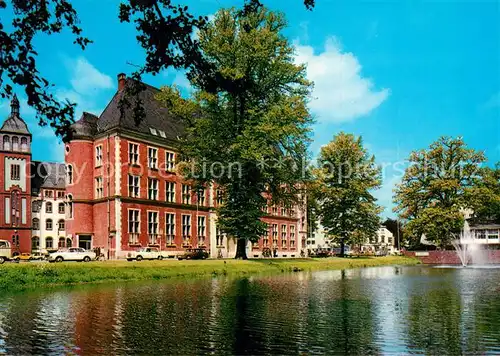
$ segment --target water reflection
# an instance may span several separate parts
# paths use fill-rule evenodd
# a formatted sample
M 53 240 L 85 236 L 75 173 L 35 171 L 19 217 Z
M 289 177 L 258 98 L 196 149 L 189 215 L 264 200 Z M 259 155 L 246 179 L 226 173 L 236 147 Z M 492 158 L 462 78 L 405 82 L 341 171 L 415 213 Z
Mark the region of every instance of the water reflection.
M 271 277 L 254 277 L 239 279 L 209 279 L 205 280 L 112 285 L 0 296 L 0 354 L 46 354 L 50 353 L 87 354 L 265 354 L 269 353 L 292 354 L 364 354 L 399 353 L 447 354 L 500 352 L 500 304 L 499 293 L 500 271 L 436 269 L 425 267 L 385 267 L 366 269 L 295 274 Z

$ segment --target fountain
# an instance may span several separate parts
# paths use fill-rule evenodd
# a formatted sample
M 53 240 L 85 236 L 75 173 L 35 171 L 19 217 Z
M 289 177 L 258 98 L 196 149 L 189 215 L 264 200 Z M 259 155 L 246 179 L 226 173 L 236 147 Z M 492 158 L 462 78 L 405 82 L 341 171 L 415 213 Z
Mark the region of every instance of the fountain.
M 455 239 L 452 243 L 461 262 L 463 267 L 467 267 L 469 264 L 480 265 L 484 265 L 488 264 L 487 250 L 481 248 L 481 244 L 477 241 L 469 231 L 463 231 L 460 235 L 460 239 Z

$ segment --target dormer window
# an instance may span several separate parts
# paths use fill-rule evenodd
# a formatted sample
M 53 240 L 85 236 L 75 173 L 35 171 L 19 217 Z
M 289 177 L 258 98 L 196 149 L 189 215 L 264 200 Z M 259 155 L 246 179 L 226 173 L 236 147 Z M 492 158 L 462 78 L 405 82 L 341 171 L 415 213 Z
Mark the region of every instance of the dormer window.
M 157 132 L 155 128 L 150 128 L 150 133 L 153 135 L 157 136 Z

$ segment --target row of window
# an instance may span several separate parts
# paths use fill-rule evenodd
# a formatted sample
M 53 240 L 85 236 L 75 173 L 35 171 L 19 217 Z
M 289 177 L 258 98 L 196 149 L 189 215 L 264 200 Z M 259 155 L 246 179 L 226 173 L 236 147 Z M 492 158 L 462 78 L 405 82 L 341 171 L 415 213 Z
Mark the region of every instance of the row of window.
M 33 218 L 32 222 L 32 226 L 33 230 L 40 230 L 40 220 L 37 218 Z M 53 229 L 53 220 L 51 219 L 46 219 L 45 222 L 45 229 L 49 231 Z M 65 220 L 61 219 L 57 222 L 58 230 L 61 231 L 65 230 Z
M 58 239 L 58 248 L 62 248 L 66 247 L 68 248 L 72 247 L 72 241 L 73 240 L 62 237 Z M 46 237 L 45 240 L 45 247 L 46 249 L 50 249 L 54 248 L 54 239 L 51 237 Z M 40 248 L 40 238 L 38 237 L 33 237 L 32 240 L 32 250 L 36 250 Z
M 129 164 L 134 165 L 139 165 L 139 144 L 133 143 L 129 143 L 128 150 Z M 152 147 L 148 147 L 148 161 L 148 168 L 155 169 L 159 168 L 158 152 L 158 148 Z M 164 169 L 167 171 L 173 171 L 175 168 L 175 153 L 171 151 L 165 151 L 165 165 Z M 97 167 L 102 166 L 103 160 L 103 149 L 102 145 L 95 146 L 95 166 Z
M 132 244 L 137 244 L 138 242 L 139 235 L 141 231 L 140 210 L 136 209 L 128 209 L 128 221 L 129 243 Z M 159 212 L 155 211 L 147 211 L 147 231 L 150 244 L 159 244 L 161 239 L 159 227 Z M 176 228 L 175 213 L 165 213 L 165 229 L 166 245 L 173 245 L 176 233 Z M 188 214 L 182 214 L 181 221 L 181 230 L 184 245 L 189 245 L 192 232 L 192 215 Z M 197 223 L 197 236 L 199 245 L 204 245 L 206 238 L 206 216 L 198 216 Z
M 276 206 L 271 206 L 271 209 L 268 208 L 270 207 L 266 207 L 266 212 L 272 214 L 270 215 L 279 216 L 287 216 L 294 217 L 295 215 L 295 210 L 292 208 L 288 208 L 282 207 L 278 209 L 278 207 Z
M 53 198 L 54 196 L 54 191 L 52 190 L 44 190 L 44 197 L 47 198 Z M 57 198 L 60 199 L 64 199 L 65 193 L 64 191 L 57 191 Z
M 481 230 L 477 230 L 475 231 L 475 235 L 476 239 L 487 239 L 485 238 L 492 239 L 498 239 L 499 237 L 499 230 L 495 229 L 491 229 L 485 230 L 487 229 L 483 229 Z
M 53 206 L 52 202 L 46 202 L 45 207 L 45 212 L 48 213 L 53 213 Z M 65 203 L 62 203 L 62 202 L 58 204 L 58 213 L 61 214 L 65 214 Z
M 295 248 L 295 225 L 291 225 L 281 224 L 281 244 L 283 248 L 288 247 L 288 241 L 290 248 Z M 278 236 L 279 230 L 278 232 L 279 224 L 269 224 L 270 234 L 266 235 L 262 236 L 263 242 L 263 247 L 269 247 L 269 235 L 271 236 L 273 246 L 276 247 L 278 246 Z
M 3 150 L 6 151 L 10 151 L 12 148 L 12 151 L 17 151 L 28 152 L 28 141 L 26 137 L 22 137 L 19 141 L 19 137 L 15 136 L 12 137 L 12 141 L 9 136 L 4 135 L 3 138 Z M 20 145 L 19 144 L 20 141 Z

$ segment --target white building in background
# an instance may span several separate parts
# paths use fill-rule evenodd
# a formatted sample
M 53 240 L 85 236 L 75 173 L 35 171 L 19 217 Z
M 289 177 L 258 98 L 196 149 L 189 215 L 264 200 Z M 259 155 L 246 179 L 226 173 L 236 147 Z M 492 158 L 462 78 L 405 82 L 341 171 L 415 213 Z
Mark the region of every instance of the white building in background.
M 45 252 L 58 249 L 58 247 L 71 247 L 71 240 L 66 239 L 65 226 L 66 207 L 65 200 L 65 165 L 61 163 L 34 162 L 33 169 L 37 169 L 32 182 L 32 252 Z
M 370 251 L 374 252 L 379 251 L 386 251 L 389 253 L 395 252 L 395 239 L 392 233 L 384 226 L 380 226 L 373 238 L 368 241 L 361 247 L 362 251 Z
M 325 249 L 325 248 L 329 249 L 332 245 L 330 240 L 327 236 L 326 230 L 318 220 L 317 227 L 316 231 L 309 233 L 307 238 L 306 245 L 307 250 Z

